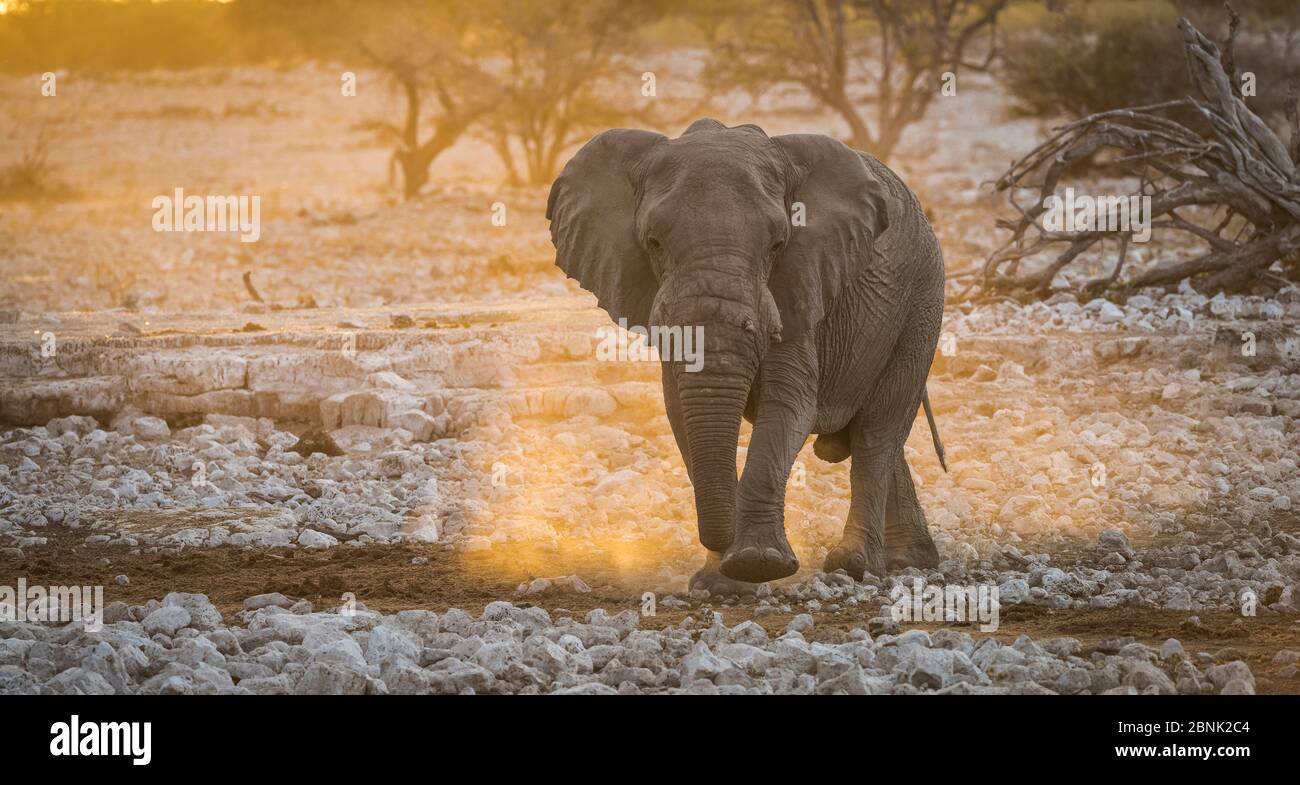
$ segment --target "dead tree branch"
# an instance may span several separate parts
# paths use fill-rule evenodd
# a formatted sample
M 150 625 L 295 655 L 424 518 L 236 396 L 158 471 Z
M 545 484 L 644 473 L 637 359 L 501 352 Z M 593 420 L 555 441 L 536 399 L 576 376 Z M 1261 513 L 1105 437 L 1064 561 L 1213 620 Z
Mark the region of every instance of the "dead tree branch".
M 1184 19 L 1180 19 L 1190 79 L 1197 94 L 1159 104 L 1095 113 L 1057 129 L 1054 135 L 1015 163 L 996 182 L 1019 217 L 997 222 L 1011 236 L 987 258 L 982 270 L 963 294 L 978 286 L 980 295 L 1034 299 L 1050 295 L 1056 276 L 1109 237 L 1118 237 L 1118 254 L 1111 274 L 1081 284 L 1084 295 L 1095 296 L 1117 289 L 1173 284 L 1188 278 L 1204 293 L 1241 290 L 1259 282 L 1278 283 L 1277 276 L 1265 275 L 1273 262 L 1294 260 L 1300 247 L 1300 122 L 1295 104 L 1298 88 L 1293 83 L 1288 116 L 1293 129 L 1290 149 L 1242 100 L 1232 51 L 1240 20 L 1229 5 L 1229 36 L 1222 51 Z M 1131 193 L 1113 196 L 1148 198 L 1151 235 L 1177 232 L 1197 239 L 1206 246 L 1204 253 L 1192 259 L 1164 262 L 1145 269 L 1133 269 L 1121 280 L 1135 231 L 1131 225 L 1118 232 L 1114 222 L 1092 224 L 1064 229 L 1045 226 L 1046 215 L 1061 204 L 1053 199 L 1066 174 L 1102 154 L 1140 183 Z M 1209 131 L 1197 131 L 1170 117 L 1170 111 L 1185 108 L 1204 120 Z M 1031 271 L 1021 271 L 1023 261 L 1057 248 L 1055 258 Z M 1032 204 L 1022 201 L 1027 193 L 1034 197 Z

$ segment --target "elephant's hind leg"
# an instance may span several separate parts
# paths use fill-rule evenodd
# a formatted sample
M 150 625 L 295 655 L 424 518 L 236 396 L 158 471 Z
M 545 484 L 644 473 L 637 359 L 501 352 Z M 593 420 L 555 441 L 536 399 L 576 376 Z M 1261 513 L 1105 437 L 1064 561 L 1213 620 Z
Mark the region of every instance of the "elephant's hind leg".
M 886 574 L 884 521 L 892 477 L 892 468 L 904 436 L 888 415 L 876 419 L 861 411 L 853 420 L 853 458 L 850 468 L 851 499 L 849 512 L 841 540 L 826 556 L 823 567 L 828 573 L 842 568 L 851 577 L 861 580 L 867 572 L 883 578 Z
M 929 533 L 924 513 L 919 503 L 909 468 L 900 452 L 893 472 L 885 514 L 885 552 L 887 569 L 892 572 L 910 567 L 929 568 L 937 566 L 939 562 L 938 552 Z
M 938 308 L 913 307 L 908 323 L 914 326 L 901 335 L 867 402 L 850 423 L 852 463 L 850 468 L 851 504 L 841 542 L 827 554 L 823 567 L 829 572 L 840 569 L 859 580 L 867 571 L 879 577 L 886 576 L 889 539 L 886 532 L 892 509 L 895 529 L 901 525 L 913 534 L 918 525 L 924 532 L 924 519 L 916 505 L 915 494 L 903 456 L 903 446 L 917 414 L 939 329 L 940 299 Z M 907 556 L 925 555 L 919 550 Z M 914 536 L 903 541 L 913 542 Z

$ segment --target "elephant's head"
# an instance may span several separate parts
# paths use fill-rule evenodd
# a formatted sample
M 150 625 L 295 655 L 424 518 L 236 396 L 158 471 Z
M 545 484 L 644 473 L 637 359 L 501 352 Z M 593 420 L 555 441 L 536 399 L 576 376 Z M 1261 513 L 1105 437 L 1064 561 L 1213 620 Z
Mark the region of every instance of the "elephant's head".
M 765 354 L 777 343 L 796 340 L 817 326 L 865 264 L 871 244 L 888 223 L 884 189 L 857 153 L 830 137 L 815 135 L 768 136 L 753 124 L 729 128 L 713 119 L 697 120 L 677 139 L 642 130 L 617 129 L 598 134 L 573 157 L 551 188 L 547 210 L 558 266 L 591 292 L 614 320 L 647 328 L 703 328 L 703 367 L 666 356 L 677 384 L 686 434 L 702 544 L 712 551 L 724 551 L 733 537 L 736 481 L 735 450 L 748 393 Z

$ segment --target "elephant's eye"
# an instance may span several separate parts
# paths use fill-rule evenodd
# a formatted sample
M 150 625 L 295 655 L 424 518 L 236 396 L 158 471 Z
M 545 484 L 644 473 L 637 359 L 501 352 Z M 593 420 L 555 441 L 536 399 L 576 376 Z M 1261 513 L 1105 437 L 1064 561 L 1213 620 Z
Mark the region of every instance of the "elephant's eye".
M 649 251 L 653 254 L 657 256 L 661 254 L 662 249 L 661 245 L 657 239 L 653 237 L 647 237 L 646 244 Z
M 772 246 L 770 250 L 770 256 L 775 257 L 781 253 L 785 246 L 785 240 L 777 240 Z

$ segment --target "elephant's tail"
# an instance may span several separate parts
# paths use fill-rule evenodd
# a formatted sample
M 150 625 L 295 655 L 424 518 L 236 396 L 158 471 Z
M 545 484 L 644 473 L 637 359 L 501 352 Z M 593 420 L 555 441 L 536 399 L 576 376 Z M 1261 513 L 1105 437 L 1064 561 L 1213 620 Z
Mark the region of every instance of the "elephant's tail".
M 932 437 L 935 451 L 942 468 L 947 473 L 948 469 L 946 464 L 945 453 L 933 414 L 931 404 L 928 395 L 928 387 L 923 389 L 922 403 Z

